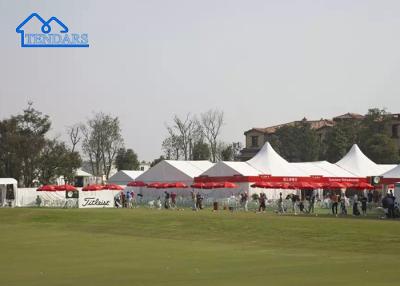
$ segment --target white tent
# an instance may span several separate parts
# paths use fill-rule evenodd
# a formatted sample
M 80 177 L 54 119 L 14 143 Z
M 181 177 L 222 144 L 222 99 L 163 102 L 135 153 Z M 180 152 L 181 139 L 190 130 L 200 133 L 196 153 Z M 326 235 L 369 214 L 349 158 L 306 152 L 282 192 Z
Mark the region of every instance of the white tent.
M 214 164 L 208 161 L 186 161 L 164 160 L 146 171 L 135 179 L 138 181 L 142 181 L 146 183 L 159 182 L 182 182 L 188 185 L 192 184 L 195 177 L 200 176 L 205 171 L 213 166 Z M 135 191 L 142 194 L 145 199 L 154 198 L 162 195 L 165 190 L 163 189 L 141 188 L 134 188 Z M 169 189 L 169 191 L 174 191 L 180 196 L 190 196 L 188 189 Z
M 360 149 L 355 143 L 347 154 L 339 161 L 335 164 L 358 177 L 377 176 L 389 170 L 396 165 L 386 165 L 382 164 L 382 165 L 377 164 L 368 158 Z
M 262 174 L 276 176 L 288 177 L 299 176 L 306 176 L 307 174 L 303 171 L 301 169 L 297 168 L 280 156 L 272 147 L 269 142 L 266 142 L 259 152 L 251 159 L 247 161 L 248 164 L 259 171 L 261 175 Z
M 388 171 L 380 175 L 384 178 L 391 179 L 399 179 L 400 182 L 400 165 L 397 165 L 397 166 Z
M 126 185 L 130 182 L 135 180 L 136 178 L 142 174 L 143 174 L 143 171 L 122 170 L 121 170 L 109 178 L 108 182 L 109 184 Z
M 351 178 L 355 177 L 355 175 L 336 165 L 328 162 L 326 161 L 317 161 L 316 162 L 312 162 L 290 163 L 303 171 L 307 173 L 307 175 L 312 176 L 336 177 L 340 177 Z
M 177 182 L 192 183 L 194 178 L 198 176 L 202 173 L 208 169 L 213 166 L 213 163 L 206 161 L 184 161 L 164 160 L 159 163 L 148 170 L 136 178 L 137 181 L 142 181 L 147 183 L 154 182 Z
M 11 178 L 0 178 L 0 207 L 5 206 L 9 206 L 7 205 L 14 206 L 15 204 L 15 200 L 17 189 L 17 182 L 15 179 Z
M 205 176 L 213 177 L 236 176 L 257 176 L 261 173 L 256 169 L 254 168 L 246 162 L 238 162 L 224 161 L 220 161 L 200 175 Z

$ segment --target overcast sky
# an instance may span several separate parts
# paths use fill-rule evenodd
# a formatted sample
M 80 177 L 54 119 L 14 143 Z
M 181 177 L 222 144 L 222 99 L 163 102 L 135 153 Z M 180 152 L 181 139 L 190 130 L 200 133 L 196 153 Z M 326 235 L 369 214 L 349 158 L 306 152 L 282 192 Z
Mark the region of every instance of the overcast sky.
M 306 117 L 310 119 L 328 118 L 348 112 L 365 113 L 369 107 L 385 107 L 392 112 L 400 112 L 400 1 L 335 0 L 327 1 L 244 0 L 240 1 L 191 0 L 173 1 L 164 0 L 122 1 L 10 1 L 0 0 L 0 119 L 21 112 L 29 100 L 33 101 L 36 108 L 49 115 L 53 123 L 51 136 L 60 135 L 64 140 L 66 126 L 84 121 L 96 112 L 102 111 L 120 117 L 126 147 L 133 148 L 139 155 L 139 159 L 151 160 L 161 155 L 161 143 L 166 134 L 165 125 L 175 114 L 182 116 L 189 112 L 196 114 L 217 107 L 225 112 L 226 123 L 221 138 L 228 142 L 244 140 L 243 132 L 253 127 L 263 127 Z M 72 32 L 89 33 L 90 49 L 61 49 L 21 48 L 15 28 L 33 11 L 48 19 L 54 15 L 66 24 Z

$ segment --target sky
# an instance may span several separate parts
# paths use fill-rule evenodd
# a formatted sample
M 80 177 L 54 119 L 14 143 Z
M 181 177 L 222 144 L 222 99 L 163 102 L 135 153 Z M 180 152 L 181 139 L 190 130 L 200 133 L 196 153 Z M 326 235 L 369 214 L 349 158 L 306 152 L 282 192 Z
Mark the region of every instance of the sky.
M 391 112 L 400 114 L 400 1 L 336 0 L 327 1 L 251 0 L 203 0 L 81 1 L 64 0 L 36 1 L 0 0 L 0 120 L 21 112 L 30 100 L 36 108 L 50 116 L 52 121 L 51 135 L 67 141 L 66 128 L 76 123 L 84 122 L 98 112 L 106 112 L 119 117 L 126 148 L 134 148 L 141 160 L 152 160 L 162 155 L 161 142 L 167 135 L 165 124 L 170 122 L 175 114 L 183 118 L 187 113 L 199 114 L 210 109 L 224 110 L 225 121 L 220 138 L 227 142 L 244 142 L 243 132 L 254 127 L 263 127 L 304 118 L 313 119 L 328 118 L 348 112 L 365 113 L 371 107 L 386 108 Z M 89 33 L 89 48 L 21 48 L 19 36 L 14 29 L 34 11 L 46 19 L 55 16 L 68 26 L 71 32 Z

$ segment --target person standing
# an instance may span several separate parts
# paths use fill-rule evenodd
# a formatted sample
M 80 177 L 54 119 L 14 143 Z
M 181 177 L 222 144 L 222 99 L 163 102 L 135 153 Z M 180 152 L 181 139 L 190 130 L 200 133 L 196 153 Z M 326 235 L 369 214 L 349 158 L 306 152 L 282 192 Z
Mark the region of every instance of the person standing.
M 332 207 L 331 205 L 332 211 L 332 215 L 336 215 L 337 216 L 338 200 L 338 195 L 334 193 L 333 193 L 331 197 L 331 199 Z
M 347 215 L 346 203 L 346 199 L 345 194 L 341 194 L 340 199 L 339 198 L 340 205 L 341 215 Z
M 315 200 L 316 196 L 315 195 L 315 191 L 313 191 L 310 199 L 309 210 L 308 208 L 308 213 L 314 213 Z
M 204 209 L 203 208 L 202 203 L 203 198 L 200 193 L 197 193 L 196 198 L 196 208 L 200 210 Z
M 259 201 L 259 207 L 258 211 L 261 212 L 265 212 L 266 208 L 266 195 L 262 192 L 261 194 L 260 192 Z
M 280 191 L 278 202 L 278 213 L 281 214 L 285 213 L 283 202 L 283 199 L 282 194 Z
M 353 215 L 355 216 L 359 216 L 360 214 L 359 210 L 358 209 L 358 197 L 359 196 L 355 195 L 353 197 Z
M 131 191 L 130 193 L 131 199 L 131 203 L 130 207 L 133 208 L 135 207 L 136 203 L 136 195 L 134 191 Z
M 170 207 L 170 193 L 169 193 L 166 191 L 164 192 L 165 196 L 164 205 L 165 209 L 169 209 Z
M 131 194 L 128 190 L 126 193 L 126 207 L 129 208 L 131 207 Z
M 172 192 L 171 195 L 171 208 L 175 209 L 176 207 L 176 198 L 177 194 L 174 192 Z
M 197 196 L 194 190 L 193 189 L 191 193 L 192 203 L 192 209 L 193 211 L 197 211 Z
M 368 199 L 364 194 L 361 199 L 361 205 L 362 213 L 365 217 L 367 214 L 367 205 Z

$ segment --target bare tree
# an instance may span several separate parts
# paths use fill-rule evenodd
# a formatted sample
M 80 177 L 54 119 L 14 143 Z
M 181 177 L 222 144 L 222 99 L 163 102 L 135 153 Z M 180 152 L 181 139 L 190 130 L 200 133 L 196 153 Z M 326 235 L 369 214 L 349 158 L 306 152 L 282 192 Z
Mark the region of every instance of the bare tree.
M 167 129 L 170 135 L 170 142 L 176 150 L 181 150 L 183 155 L 184 160 L 188 160 L 192 159 L 192 149 L 194 143 L 199 136 L 201 136 L 201 127 L 196 117 L 189 114 L 187 114 L 185 118 L 181 119 L 176 115 L 174 116 L 173 121 L 173 126 L 168 126 L 167 124 Z M 179 152 L 175 152 L 175 154 L 179 154 Z M 176 157 L 179 158 L 179 156 Z
M 123 147 L 123 139 L 121 135 L 120 123 L 118 117 L 114 117 L 103 113 L 96 113 L 93 119 L 88 120 L 86 125 L 81 126 L 81 130 L 83 135 L 82 149 L 89 159 L 93 173 L 97 176 L 105 175 L 107 180 L 109 178 L 110 172 L 115 162 L 115 158 L 119 149 Z
M 201 122 L 203 133 L 205 137 L 209 143 L 211 151 L 211 157 L 213 162 L 216 162 L 218 150 L 217 151 L 218 143 L 218 137 L 220 134 L 222 125 L 224 124 L 224 112 L 217 110 L 210 110 L 205 113 L 201 114 Z
M 82 139 L 80 129 L 80 125 L 76 124 L 75 125 L 68 127 L 67 130 L 71 144 L 72 145 L 71 152 L 74 152 L 77 145 L 81 140 Z

